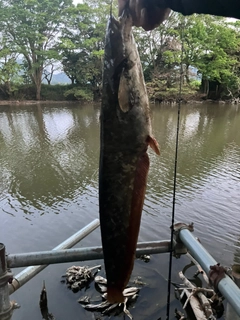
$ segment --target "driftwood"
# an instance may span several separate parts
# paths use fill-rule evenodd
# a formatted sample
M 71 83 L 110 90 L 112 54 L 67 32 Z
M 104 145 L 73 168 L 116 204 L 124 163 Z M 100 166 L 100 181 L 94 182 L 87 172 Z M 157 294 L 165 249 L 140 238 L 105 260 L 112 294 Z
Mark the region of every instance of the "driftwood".
M 178 272 L 181 279 L 186 287 L 183 290 L 187 297 L 187 299 L 183 307 L 185 309 L 188 303 L 190 303 L 193 311 L 196 317 L 196 319 L 207 319 L 216 320 L 216 319 L 213 314 L 212 308 L 209 300 L 204 294 L 204 292 L 210 293 L 214 296 L 215 293 L 213 289 L 199 288 L 195 287 L 183 274 L 182 272 Z
M 190 259 L 194 264 L 197 268 L 198 270 L 198 274 L 202 274 L 203 278 L 208 285 L 209 285 L 209 279 L 207 275 L 204 270 L 203 270 L 201 266 L 192 256 L 189 252 L 185 254 L 187 255 L 186 256 L 190 258 Z
M 182 293 L 181 296 L 182 298 L 184 294 L 185 296 L 186 294 L 187 299 L 186 301 L 190 304 L 194 314 L 197 320 L 208 320 L 208 319 L 205 314 L 200 304 L 199 300 L 195 296 L 190 293 L 188 289 L 184 288 Z

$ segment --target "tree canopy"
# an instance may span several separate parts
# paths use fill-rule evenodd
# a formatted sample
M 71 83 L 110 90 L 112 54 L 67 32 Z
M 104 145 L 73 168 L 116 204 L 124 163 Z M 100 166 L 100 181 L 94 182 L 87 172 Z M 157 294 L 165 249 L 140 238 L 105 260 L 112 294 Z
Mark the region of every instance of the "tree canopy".
M 92 97 L 98 99 L 101 94 L 103 57 L 104 57 L 104 42 L 106 25 L 110 10 L 110 1 L 90 0 L 74 5 L 72 0 L 0 0 L 0 26 L 1 30 L 0 45 L 0 89 L 10 96 L 14 93 L 16 86 L 22 83 L 33 83 L 36 93 L 36 99 L 41 99 L 41 87 L 44 77 L 50 85 L 54 69 L 62 69 L 71 80 L 72 88 L 69 93 L 79 97 L 84 92 L 91 92 Z M 160 89 L 169 92 L 176 86 L 179 80 L 181 60 L 183 63 L 185 86 L 191 86 L 192 81 L 197 78 L 201 78 L 201 89 L 209 98 L 213 92 L 217 98 L 228 96 L 238 96 L 240 88 L 239 84 L 240 70 L 239 52 L 240 48 L 240 22 L 207 15 L 195 15 L 184 17 L 177 13 L 172 12 L 168 20 L 151 32 L 145 32 L 141 29 L 134 28 L 135 37 L 137 42 L 146 80 L 152 88 L 156 85 L 156 90 Z M 116 3 L 113 7 L 113 11 L 117 12 Z
M 43 71 L 46 66 L 49 59 L 59 59 L 57 45 L 59 34 L 70 16 L 67 14 L 72 4 L 72 0 L 0 0 L 0 5 L 1 9 L 0 14 L 0 28 L 4 36 L 9 42 L 14 43 L 15 49 L 23 58 L 26 62 L 27 68 L 26 72 L 27 72 L 36 88 L 36 99 L 40 100 L 40 95 Z

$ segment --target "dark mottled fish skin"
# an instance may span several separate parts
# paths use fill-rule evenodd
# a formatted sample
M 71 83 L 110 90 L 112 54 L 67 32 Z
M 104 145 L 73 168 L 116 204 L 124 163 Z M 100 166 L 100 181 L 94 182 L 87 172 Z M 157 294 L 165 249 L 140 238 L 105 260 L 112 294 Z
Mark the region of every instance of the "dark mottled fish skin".
M 149 166 L 149 160 L 147 149 L 149 144 L 159 155 L 157 142 L 151 135 L 151 122 L 149 110 L 149 104 L 139 56 L 132 32 L 132 22 L 131 17 L 126 10 L 118 22 L 112 15 L 109 19 L 106 33 L 103 78 L 103 87 L 101 113 L 101 138 L 99 180 L 99 199 L 101 232 L 105 267 L 108 286 L 108 301 L 113 302 L 122 302 L 124 298 L 122 293 L 128 282 L 133 268 L 136 248 L 146 187 L 147 177 Z

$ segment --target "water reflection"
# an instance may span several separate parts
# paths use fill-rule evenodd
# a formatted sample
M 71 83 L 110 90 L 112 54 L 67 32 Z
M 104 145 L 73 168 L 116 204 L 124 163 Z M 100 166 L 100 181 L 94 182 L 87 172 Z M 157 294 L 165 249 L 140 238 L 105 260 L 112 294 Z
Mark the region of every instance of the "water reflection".
M 0 191 L 1 216 L 4 228 L 1 234 L 11 252 L 40 250 L 51 248 L 98 216 L 98 189 L 99 127 L 99 106 L 45 106 L 35 105 L 24 107 L 0 107 L 0 166 L 1 170 Z M 177 181 L 176 220 L 195 223 L 197 235 L 215 258 L 228 266 L 230 261 L 239 262 L 239 255 L 240 161 L 240 110 L 237 106 L 205 105 L 193 106 L 182 106 L 179 145 Z M 153 111 L 153 130 L 162 150 L 159 158 L 150 150 L 151 165 L 140 235 L 141 242 L 169 238 L 169 226 L 171 222 L 174 161 L 177 115 L 176 107 L 166 106 L 154 106 Z M 160 286 L 167 287 L 165 280 L 167 276 L 167 257 L 160 261 L 157 255 L 147 267 L 137 263 L 135 269 L 137 275 L 141 274 L 149 280 L 149 287 L 143 289 L 139 304 L 147 306 L 147 314 L 144 320 L 160 317 L 165 307 L 165 300 L 160 303 L 157 296 Z M 99 245 L 100 235 L 96 234 L 89 237 L 86 241 L 86 245 Z M 136 318 L 141 320 L 141 315 L 136 310 Z M 152 301 L 148 302 L 147 295 L 153 296 Z M 155 273 L 158 273 L 158 282 L 155 283 Z M 59 267 L 59 273 L 63 273 L 63 267 Z M 176 264 L 176 273 L 180 270 Z M 79 310 L 73 308 L 73 314 Z M 56 300 L 62 294 L 58 293 Z
M 39 106 L 34 106 L 33 108 L 14 112 L 14 113 L 7 112 L 1 113 L 1 120 L 0 130 L 1 138 L 0 142 L 1 150 L 1 166 L 4 170 L 6 179 L 2 180 L 2 185 L 8 186 L 8 192 L 18 200 L 22 205 L 26 206 L 26 202 L 38 209 L 42 209 L 41 204 L 50 206 L 57 200 L 67 198 L 73 198 L 77 188 L 81 194 L 84 190 L 84 185 L 91 183 L 92 171 L 89 174 L 89 169 L 92 170 L 93 165 L 97 171 L 97 161 L 99 149 L 99 135 L 98 122 L 95 110 L 91 107 L 80 110 L 73 109 L 42 108 Z M 11 175 L 11 184 L 8 177 L 8 176 Z M 78 115 L 79 110 L 82 115 Z
M 201 106 L 197 111 L 195 108 L 187 107 L 183 108 L 181 114 L 181 120 L 179 144 L 178 167 L 179 189 L 186 188 L 188 192 L 193 186 L 198 188 L 206 182 L 207 177 L 214 175 L 218 171 L 219 167 L 226 166 L 232 171 L 234 164 L 234 168 L 239 168 L 239 159 L 240 133 L 238 129 L 240 118 L 240 114 L 235 107 L 231 107 L 219 108 L 217 118 L 212 111 L 213 108 Z M 150 180 L 151 186 L 157 189 L 162 185 L 157 177 L 164 177 L 162 183 L 169 183 L 168 188 L 160 189 L 161 194 L 172 189 L 172 180 L 173 168 L 170 164 L 174 161 L 174 157 L 177 115 L 174 111 L 169 113 L 169 108 L 165 107 L 154 110 L 154 118 L 155 134 L 161 146 L 161 155 L 160 160 L 152 156 L 153 166 L 153 173 Z

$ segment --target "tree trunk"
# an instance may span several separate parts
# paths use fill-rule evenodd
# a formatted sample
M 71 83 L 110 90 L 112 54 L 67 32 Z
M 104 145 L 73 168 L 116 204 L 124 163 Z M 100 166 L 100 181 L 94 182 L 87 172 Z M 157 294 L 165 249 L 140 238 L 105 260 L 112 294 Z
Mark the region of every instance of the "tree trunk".
M 40 83 L 36 83 L 36 100 L 39 100 L 37 101 L 41 100 L 41 81 Z
M 185 76 L 185 77 L 187 84 L 190 84 L 189 73 L 189 65 L 186 65 Z
M 41 100 L 41 92 L 42 78 L 42 74 L 43 68 L 41 67 L 35 70 L 34 80 L 36 88 L 36 100 Z
M 5 82 L 6 92 L 10 99 L 11 97 L 11 86 L 10 81 L 7 81 Z
M 206 94 L 208 97 L 209 93 L 209 80 L 206 80 Z
M 206 79 L 202 79 L 201 88 L 202 92 L 208 96 L 209 90 L 209 81 Z

